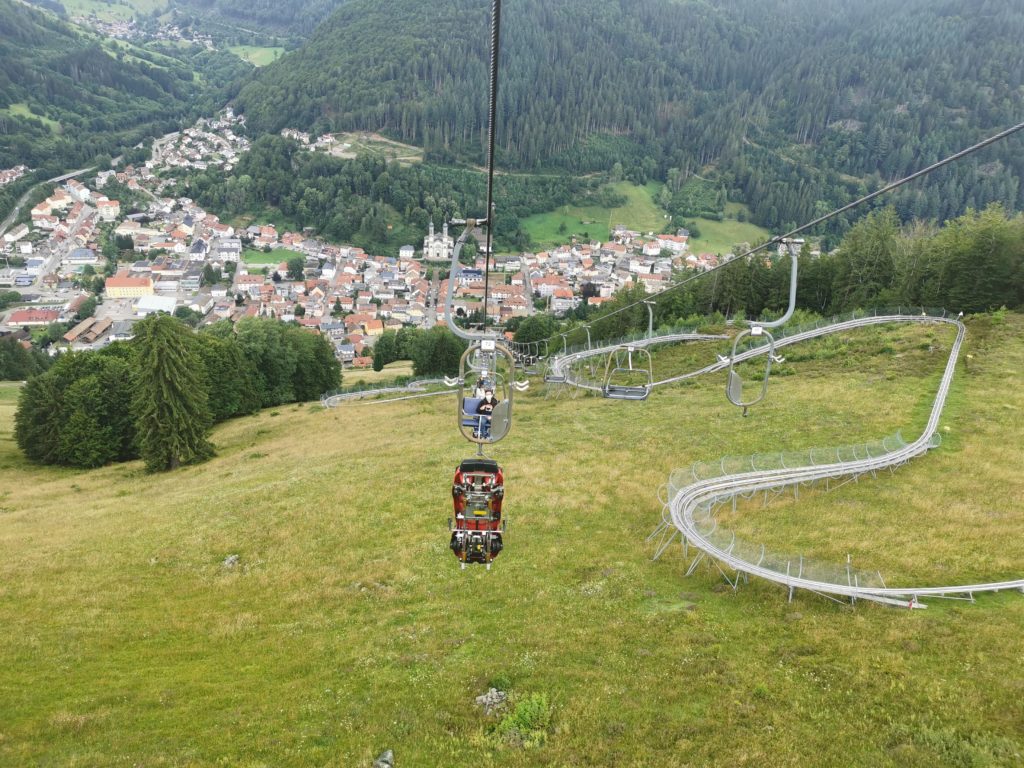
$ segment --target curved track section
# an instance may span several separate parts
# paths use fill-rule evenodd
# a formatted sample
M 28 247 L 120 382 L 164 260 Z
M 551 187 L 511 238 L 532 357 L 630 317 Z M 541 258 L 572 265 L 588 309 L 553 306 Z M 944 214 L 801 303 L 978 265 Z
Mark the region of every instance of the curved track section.
M 569 386 L 586 390 L 600 392 L 604 384 L 582 378 L 579 374 L 579 364 L 596 357 L 605 357 L 617 349 L 626 346 L 642 348 L 663 344 L 699 341 L 712 341 L 725 340 L 729 336 L 712 334 L 703 334 L 686 331 L 651 337 L 618 342 L 590 348 L 576 350 L 560 355 L 553 356 L 550 363 L 550 375 L 564 378 L 564 383 Z M 685 374 L 685 378 L 720 369 L 718 363 L 690 374 Z M 680 379 L 673 378 L 654 382 L 654 386 L 672 382 Z
M 396 400 L 413 399 L 419 397 L 427 397 L 445 394 L 451 394 L 451 390 L 427 391 L 428 387 L 445 384 L 443 379 L 421 379 L 399 386 L 381 387 L 340 393 L 326 394 L 321 397 L 321 405 L 327 408 L 334 407 L 342 403 L 374 398 L 384 395 L 399 395 L 387 400 L 376 400 L 372 402 L 391 402 Z
M 776 340 L 775 349 L 836 332 L 889 323 L 946 323 L 958 329 L 925 429 L 917 439 L 908 443 L 896 435 L 872 446 L 856 446 L 829 451 L 827 457 L 813 452 L 802 458 L 781 454 L 766 463 L 773 467 L 757 470 L 755 462 L 749 471 L 731 472 L 723 462 L 717 477 L 701 479 L 696 468 L 673 472 L 660 497 L 664 505 L 663 523 L 650 537 L 661 537 L 656 557 L 681 533 L 685 549 L 693 545 L 700 553 L 690 565 L 690 574 L 704 557 L 715 563 L 724 577 L 736 588 L 741 577 L 755 576 L 785 586 L 791 595 L 799 588 L 835 599 L 862 599 L 914 608 L 926 607 L 918 600 L 923 597 L 972 597 L 974 593 L 1015 589 L 1024 591 L 1024 579 L 962 585 L 887 587 L 879 574 L 857 573 L 850 567 L 821 570 L 802 559 L 771 557 L 764 548 L 749 547 L 719 527 L 714 511 L 722 505 L 759 494 L 777 494 L 791 488 L 797 495 L 801 486 L 853 480 L 885 469 L 892 470 L 938 445 L 938 423 L 947 398 L 966 330 L 959 320 L 945 316 L 893 314 L 863 315 L 798 332 Z M 552 370 L 566 377 L 566 383 L 588 389 L 600 388 L 571 378 L 575 364 L 587 357 L 610 353 L 616 345 L 562 355 L 552 361 Z M 655 382 L 657 386 L 729 368 L 729 360 L 720 360 L 701 369 Z M 768 352 L 766 344 L 736 355 L 739 362 Z M 632 343 L 636 346 L 693 339 L 656 337 Z M 732 580 L 723 567 L 736 573 Z

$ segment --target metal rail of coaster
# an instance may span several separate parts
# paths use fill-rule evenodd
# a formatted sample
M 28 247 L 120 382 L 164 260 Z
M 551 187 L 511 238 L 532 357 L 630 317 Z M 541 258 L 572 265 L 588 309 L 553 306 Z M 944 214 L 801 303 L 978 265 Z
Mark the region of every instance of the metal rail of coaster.
M 596 392 L 603 392 L 604 381 L 589 381 L 578 376 L 573 376 L 574 368 L 577 364 L 597 357 L 608 358 L 619 350 L 628 348 L 643 349 L 655 345 L 695 341 L 718 341 L 728 339 L 728 336 L 720 334 L 706 334 L 684 329 L 655 336 L 630 336 L 589 348 L 585 347 L 571 347 L 561 354 L 551 357 L 549 361 L 549 372 L 545 379 L 551 378 L 556 383 L 563 383 L 569 386 Z M 657 386 L 663 382 L 652 381 L 650 386 Z
M 784 453 L 753 457 L 743 461 L 723 459 L 713 470 L 702 464 L 674 471 L 657 495 L 663 506 L 663 521 L 648 538 L 657 541 L 656 558 L 681 534 L 684 554 L 693 546 L 699 553 L 690 561 L 687 576 L 705 559 L 714 565 L 734 589 L 751 575 L 786 586 L 791 600 L 795 590 L 802 589 L 833 599 L 865 600 L 912 608 L 926 607 L 919 599 L 925 597 L 973 599 L 973 594 L 1011 589 L 1024 591 L 1024 579 L 957 585 L 888 587 L 879 573 L 854 570 L 850 562 L 838 567 L 824 567 L 802 557 L 781 557 L 738 540 L 733 533 L 719 526 L 714 511 L 722 505 L 761 494 L 767 499 L 791 489 L 798 496 L 800 487 L 824 484 L 828 489 L 835 481 L 848 482 L 884 470 L 892 471 L 939 444 L 938 423 L 947 397 L 965 334 L 963 323 L 944 312 L 905 314 L 902 308 L 892 312 L 855 313 L 848 318 L 820 322 L 808 328 L 797 329 L 729 357 L 721 356 L 718 361 L 695 371 L 654 382 L 655 387 L 722 370 L 759 355 L 774 354 L 775 349 L 830 334 L 888 323 L 946 323 L 958 329 L 925 429 L 917 439 L 908 443 L 897 435 L 875 443 L 799 453 Z M 597 384 L 574 381 L 569 375 L 574 366 L 589 355 L 609 354 L 619 344 L 570 352 L 552 360 L 552 370 L 565 372 L 567 384 L 596 390 Z M 687 334 L 672 334 L 645 340 L 649 343 L 667 343 Z M 639 347 L 645 339 L 632 342 Z
M 405 384 L 328 393 L 321 396 L 320 404 L 326 408 L 332 408 L 342 403 L 363 400 L 370 398 L 376 398 L 382 395 L 403 394 L 412 394 L 418 397 L 436 396 L 442 394 L 450 394 L 450 390 L 428 391 L 428 387 L 444 385 L 444 380 L 439 378 L 414 379 Z M 374 400 L 371 402 L 391 402 L 391 400 Z

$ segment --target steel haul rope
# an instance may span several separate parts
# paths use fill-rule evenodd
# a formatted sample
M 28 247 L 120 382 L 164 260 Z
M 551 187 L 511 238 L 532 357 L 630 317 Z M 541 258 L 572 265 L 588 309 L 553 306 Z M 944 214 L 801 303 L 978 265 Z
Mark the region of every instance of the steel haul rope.
M 494 164 L 498 79 L 498 66 L 500 39 L 501 0 L 492 0 L 490 68 L 489 113 L 487 159 L 487 184 L 486 221 L 487 230 L 485 248 L 483 330 L 486 331 L 488 322 L 489 273 L 490 267 L 495 214 L 493 198 Z

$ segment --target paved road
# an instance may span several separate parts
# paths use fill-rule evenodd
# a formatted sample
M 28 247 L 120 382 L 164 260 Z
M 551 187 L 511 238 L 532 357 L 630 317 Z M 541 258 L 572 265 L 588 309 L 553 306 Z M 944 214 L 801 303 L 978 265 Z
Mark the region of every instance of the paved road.
M 437 318 L 437 305 L 440 282 L 436 271 L 428 289 L 427 300 L 427 307 L 425 311 L 425 327 L 428 329 L 435 326 Z

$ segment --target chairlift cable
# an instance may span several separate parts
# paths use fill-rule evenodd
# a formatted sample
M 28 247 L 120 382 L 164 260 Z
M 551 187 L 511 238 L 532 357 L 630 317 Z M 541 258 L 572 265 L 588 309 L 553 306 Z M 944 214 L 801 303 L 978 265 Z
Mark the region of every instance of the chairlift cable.
M 587 325 L 592 326 L 595 322 L 609 318 L 633 308 L 646 301 L 651 301 L 690 282 L 768 248 L 829 220 L 847 211 L 906 184 L 991 145 L 1015 133 L 1024 129 L 1024 122 L 1021 122 L 911 174 L 813 220 L 782 235 L 774 237 L 762 244 L 750 249 L 731 260 L 705 270 L 637 301 L 596 318 Z M 557 333 L 548 339 L 554 339 Z
M 490 69 L 489 114 L 487 158 L 487 185 L 486 220 L 487 231 L 485 245 L 485 264 L 484 275 L 485 283 L 483 313 L 483 331 L 487 331 L 488 317 L 489 271 L 494 226 L 493 223 L 495 214 L 493 200 L 494 162 L 498 80 L 498 63 L 500 39 L 501 0 L 492 0 Z

